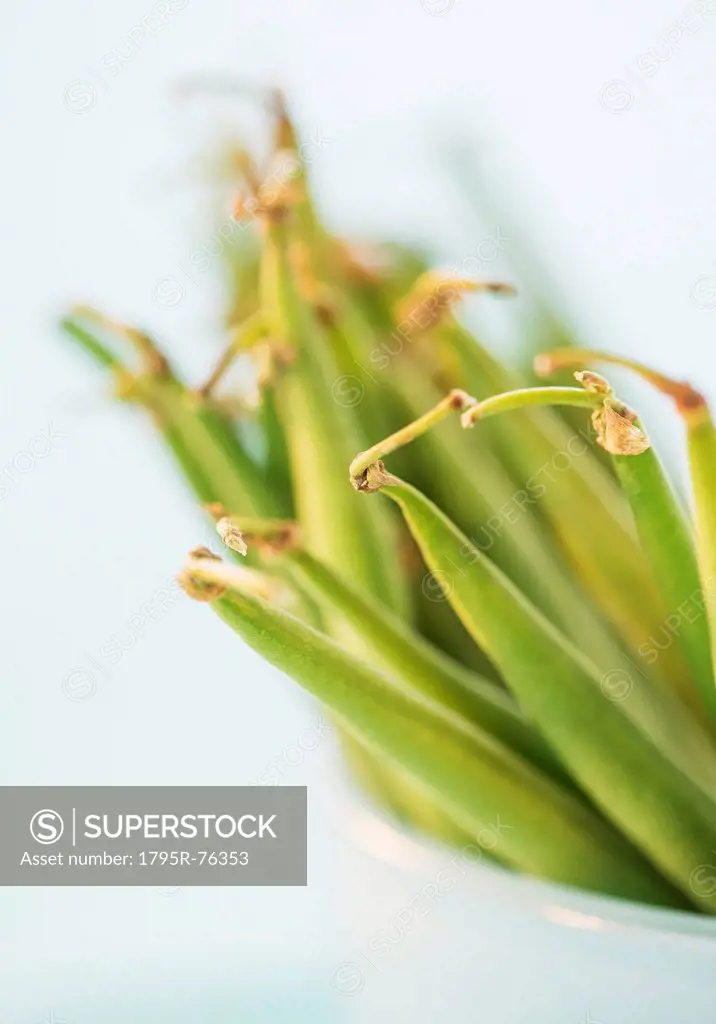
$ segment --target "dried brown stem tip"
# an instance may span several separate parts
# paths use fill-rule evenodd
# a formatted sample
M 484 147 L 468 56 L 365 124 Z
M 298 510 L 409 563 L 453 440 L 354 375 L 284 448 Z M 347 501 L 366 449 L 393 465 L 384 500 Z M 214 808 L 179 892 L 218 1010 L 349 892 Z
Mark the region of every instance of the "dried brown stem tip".
M 398 482 L 396 478 L 388 473 L 382 461 L 378 460 L 370 465 L 357 477 L 352 477 L 351 480 L 353 486 L 357 491 L 365 493 L 371 493 L 381 489 L 384 485 Z
M 636 424 L 637 415 L 626 406 L 614 399 L 606 398 L 604 404 L 592 414 L 592 423 L 596 432 L 597 443 L 612 455 L 638 455 L 650 448 L 650 443 L 646 435 Z
M 576 371 L 574 374 L 575 379 L 588 391 L 597 394 L 601 394 L 608 395 L 612 394 L 612 389 L 607 380 L 599 374 L 586 370 L 581 371 Z
M 586 370 L 574 372 L 575 379 L 580 382 L 587 391 L 604 396 L 604 403 L 592 413 L 592 423 L 597 435 L 596 439 L 598 444 L 612 455 L 639 455 L 651 446 L 646 434 L 637 426 L 638 415 L 625 404 L 616 398 L 609 382 L 602 375 Z
M 223 583 L 203 581 L 193 570 L 192 563 L 205 561 L 215 563 L 221 563 L 222 559 L 204 546 L 199 546 L 189 553 L 188 563 L 181 571 L 178 576 L 178 582 L 187 595 L 193 599 L 202 602 L 209 602 L 217 599 L 225 593 L 226 587 Z
M 298 545 L 300 532 L 297 522 L 286 520 L 270 520 L 244 519 L 226 516 L 220 519 L 215 526 L 225 545 L 245 556 L 250 546 L 263 554 L 274 555 Z
M 710 414 L 707 402 L 704 395 L 689 385 L 684 385 L 684 389 L 675 398 L 677 410 L 683 418 L 687 425 L 693 427 L 709 418 Z
M 226 517 L 219 520 L 216 525 L 217 532 L 226 546 L 244 556 L 248 554 L 248 548 L 242 532 L 234 523 L 230 518 Z
M 428 330 L 438 324 L 450 312 L 451 306 L 467 293 L 487 292 L 504 295 L 513 295 L 517 292 L 511 285 L 501 282 L 482 282 L 467 278 L 461 278 L 452 273 L 443 275 L 433 269 L 425 273 L 417 280 L 410 291 L 397 305 L 395 311 L 396 320 L 401 324 L 407 321 L 420 330 Z
M 193 550 L 188 557 L 179 579 L 182 586 L 193 599 L 201 601 L 213 601 L 228 593 L 256 597 L 289 610 L 296 607 L 296 595 L 284 582 L 264 572 L 225 563 L 205 548 L 201 547 Z
M 476 399 L 463 390 L 459 389 L 454 389 L 449 392 L 447 398 L 450 408 L 455 411 L 462 411 L 475 404 L 476 404 Z

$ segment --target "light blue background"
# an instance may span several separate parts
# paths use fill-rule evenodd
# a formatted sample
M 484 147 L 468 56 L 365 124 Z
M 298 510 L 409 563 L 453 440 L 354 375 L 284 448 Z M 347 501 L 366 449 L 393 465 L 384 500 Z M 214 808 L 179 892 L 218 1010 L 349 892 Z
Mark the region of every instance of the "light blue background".
M 221 346 L 219 275 L 209 272 L 190 282 L 180 305 L 164 310 L 152 299 L 157 280 L 183 274 L 216 209 L 216 196 L 203 185 L 205 159 L 218 132 L 230 125 L 255 133 L 257 117 L 250 104 L 230 98 L 179 98 L 176 84 L 199 75 L 285 85 L 306 137 L 318 132 L 332 140 L 312 168 L 333 223 L 350 234 L 389 235 L 430 244 L 442 265 L 459 266 L 497 223 L 512 240 L 493 270 L 504 275 L 522 248 L 536 248 L 584 341 L 628 351 L 699 382 L 716 398 L 716 219 L 712 101 L 716 82 L 716 14 L 666 0 L 574 6 L 562 0 L 509 4 L 456 0 L 442 16 L 438 0 L 340 0 L 191 1 L 142 43 L 105 89 L 93 78 L 152 7 L 142 0 L 120 4 L 5 0 L 1 44 L 4 117 L 2 175 L 3 278 L 0 466 L 6 466 L 51 424 L 64 435 L 31 472 L 17 477 L 0 501 L 4 689 L 0 753 L 2 783 L 250 784 L 316 722 L 317 713 L 288 682 L 241 646 L 209 612 L 179 597 L 113 665 L 98 653 L 171 578 L 187 549 L 206 538 L 205 528 L 148 425 L 109 399 L 105 381 L 54 331 L 53 320 L 69 301 L 85 300 L 155 331 L 197 380 L 207 371 Z M 121 1019 L 120 991 L 143 1007 L 164 1005 L 168 1020 L 197 1020 L 209 992 L 214 1020 L 333 1020 L 347 1009 L 330 987 L 330 971 L 339 957 L 350 890 L 338 882 L 346 846 L 344 783 L 336 773 L 333 737 L 285 771 L 285 781 L 311 786 L 310 887 L 306 890 L 187 890 L 170 899 L 152 890 L 0 891 L 0 1022 L 31 1024 L 50 1014 L 73 1022 Z M 458 136 L 478 146 L 504 197 L 504 211 L 479 221 L 450 177 L 446 144 Z M 666 405 L 645 397 L 655 437 L 678 452 L 681 431 Z M 62 682 L 77 667 L 94 674 L 97 693 L 84 703 L 67 699 Z M 97 102 L 85 113 L 74 113 L 62 100 L 75 80 L 95 82 Z M 667 57 L 665 33 L 678 44 L 654 74 L 649 49 Z M 255 1009 L 268 990 L 280 1009 Z

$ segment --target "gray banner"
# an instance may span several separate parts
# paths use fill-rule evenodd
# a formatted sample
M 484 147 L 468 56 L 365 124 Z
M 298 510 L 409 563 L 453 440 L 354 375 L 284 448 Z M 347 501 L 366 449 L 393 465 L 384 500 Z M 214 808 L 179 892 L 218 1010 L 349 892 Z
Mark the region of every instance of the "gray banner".
M 256 885 L 307 885 L 307 795 L 305 787 L 0 787 L 0 820 L 3 824 L 0 845 L 0 886 L 107 885 L 145 885 L 166 887 Z

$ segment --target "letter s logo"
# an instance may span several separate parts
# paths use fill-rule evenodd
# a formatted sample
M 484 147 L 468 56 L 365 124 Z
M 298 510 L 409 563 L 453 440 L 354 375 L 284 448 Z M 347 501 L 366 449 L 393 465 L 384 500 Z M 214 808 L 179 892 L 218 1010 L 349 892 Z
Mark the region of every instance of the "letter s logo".
M 36 812 L 31 820 L 30 825 L 30 832 L 34 839 L 39 843 L 45 845 L 49 845 L 58 841 L 61 837 L 64 831 L 64 823 L 62 817 L 55 811 L 47 809 Z

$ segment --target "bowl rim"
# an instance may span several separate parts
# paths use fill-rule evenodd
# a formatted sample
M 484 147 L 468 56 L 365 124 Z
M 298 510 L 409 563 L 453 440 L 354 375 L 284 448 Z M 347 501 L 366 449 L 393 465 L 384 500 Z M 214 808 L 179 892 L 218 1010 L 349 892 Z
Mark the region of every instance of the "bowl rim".
M 513 872 L 495 862 L 465 860 L 472 885 L 480 888 L 494 902 L 523 910 L 527 907 L 537 915 L 560 927 L 596 932 L 614 932 L 637 931 L 645 935 L 657 936 L 667 934 L 693 939 L 716 950 L 716 917 L 685 910 L 658 907 L 631 901 Z M 400 825 L 386 813 L 362 800 L 360 795 L 354 792 L 345 816 L 351 840 L 371 856 L 419 872 L 445 869 L 445 847 Z M 711 883 L 716 889 L 716 864 L 702 866 L 709 870 Z M 455 851 L 454 861 L 461 851 Z

